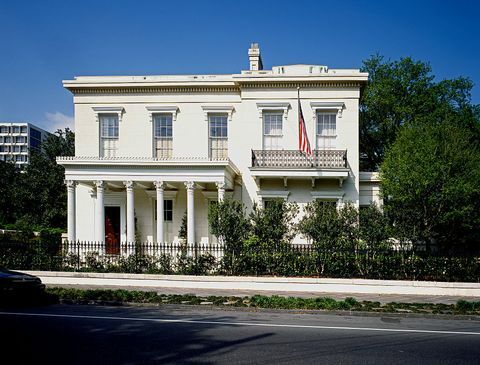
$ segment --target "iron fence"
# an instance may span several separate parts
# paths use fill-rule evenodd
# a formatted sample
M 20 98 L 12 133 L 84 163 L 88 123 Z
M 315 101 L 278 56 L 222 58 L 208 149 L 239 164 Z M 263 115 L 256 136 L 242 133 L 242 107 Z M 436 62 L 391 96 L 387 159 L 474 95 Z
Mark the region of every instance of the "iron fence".
M 44 245 L 40 243 L 0 242 L 0 265 L 13 269 L 85 271 L 139 273 L 180 274 L 262 275 L 285 276 L 301 276 L 419 280 L 458 281 L 480 282 L 480 257 L 472 255 L 458 256 L 394 249 L 387 250 L 340 248 L 328 249 L 309 244 L 288 244 L 284 243 L 250 246 L 246 245 L 227 251 L 222 243 L 197 243 L 189 245 L 183 242 L 165 243 L 146 242 L 124 243 L 109 246 L 101 242 L 78 241 Z

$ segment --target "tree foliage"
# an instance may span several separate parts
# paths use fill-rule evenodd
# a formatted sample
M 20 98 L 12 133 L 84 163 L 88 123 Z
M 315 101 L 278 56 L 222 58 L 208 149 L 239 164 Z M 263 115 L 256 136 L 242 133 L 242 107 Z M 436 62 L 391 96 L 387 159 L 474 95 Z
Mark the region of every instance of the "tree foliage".
M 439 123 L 412 123 L 402 128 L 397 139 L 387 153 L 381 168 L 382 192 L 387 201 L 386 210 L 394 221 L 396 227 L 402 231 L 413 242 L 421 242 L 427 245 L 436 241 L 443 249 L 451 249 L 455 246 L 471 244 L 479 241 L 480 207 L 480 141 L 478 137 L 458 115 L 457 118 L 450 117 Z
M 360 138 L 361 170 L 370 171 L 377 171 L 383 160 L 386 151 L 395 141 L 401 127 L 409 123 L 437 123 L 442 121 L 448 113 L 454 113 L 461 114 L 465 123 L 473 125 L 478 117 L 478 107 L 470 105 L 470 94 L 473 84 L 469 79 L 462 77 L 436 82 L 429 63 L 413 60 L 409 57 L 394 61 L 386 61 L 382 56 L 376 55 L 364 61 L 362 71 L 369 73 L 369 81 L 362 92 L 360 103 Z
M 67 128 L 63 131 L 59 130 L 54 134 L 49 135 L 43 143 L 41 152 L 31 150 L 30 162 L 23 172 L 4 163 L 0 166 L 2 170 L 1 179 L 9 179 L 1 182 L 2 188 L 8 190 L 6 196 L 11 200 L 11 204 L 1 204 L 0 223 L 16 224 L 22 226 L 51 227 L 66 228 L 66 190 L 64 184 L 64 168 L 56 163 L 56 156 L 74 156 L 74 133 Z

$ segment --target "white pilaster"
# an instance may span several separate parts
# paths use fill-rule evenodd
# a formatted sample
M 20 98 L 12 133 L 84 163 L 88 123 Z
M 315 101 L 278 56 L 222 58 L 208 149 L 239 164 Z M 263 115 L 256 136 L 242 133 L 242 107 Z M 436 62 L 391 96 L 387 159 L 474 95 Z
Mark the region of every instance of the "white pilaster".
M 157 240 L 156 238 L 157 243 L 162 243 L 164 240 L 164 233 L 163 229 L 164 225 L 164 185 L 163 181 L 155 181 L 154 184 L 156 188 L 157 208 Z
M 218 201 L 221 202 L 224 200 L 225 192 L 225 183 L 223 182 L 217 182 L 216 184 L 218 192 Z
M 76 228 L 75 223 L 76 223 L 75 219 L 76 209 L 75 204 L 76 188 L 77 182 L 72 180 L 66 180 L 65 183 L 67 187 L 67 217 L 68 221 L 67 230 L 67 238 L 70 243 L 76 241 Z
M 131 181 L 125 181 L 124 184 L 126 188 L 126 192 L 127 198 L 126 200 L 127 218 L 126 235 L 127 243 L 131 243 L 135 241 L 135 227 L 134 204 L 134 183 Z
M 195 183 L 191 181 L 185 183 L 187 190 L 187 244 L 195 244 L 195 231 L 194 208 L 194 195 Z
M 104 195 L 104 182 L 99 180 L 100 181 L 95 181 L 96 191 L 96 205 L 95 222 L 96 230 L 97 234 L 96 235 L 95 240 L 99 242 L 105 242 L 105 230 Z

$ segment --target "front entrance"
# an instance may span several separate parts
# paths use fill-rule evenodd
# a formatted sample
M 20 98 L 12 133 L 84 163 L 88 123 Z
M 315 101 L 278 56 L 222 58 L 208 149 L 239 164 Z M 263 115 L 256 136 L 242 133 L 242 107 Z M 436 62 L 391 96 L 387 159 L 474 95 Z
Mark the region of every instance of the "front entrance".
M 118 255 L 120 252 L 120 207 L 116 206 L 112 206 L 110 207 L 105 207 L 105 244 L 106 242 L 105 250 L 106 254 L 113 254 Z

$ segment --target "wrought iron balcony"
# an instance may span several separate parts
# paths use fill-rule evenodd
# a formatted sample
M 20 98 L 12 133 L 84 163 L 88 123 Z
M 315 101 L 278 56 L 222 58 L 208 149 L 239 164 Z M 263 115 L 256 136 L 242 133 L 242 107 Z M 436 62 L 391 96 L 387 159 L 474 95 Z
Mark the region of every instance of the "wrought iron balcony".
M 301 168 L 324 169 L 347 168 L 347 150 L 313 150 L 313 156 L 308 156 L 298 150 L 252 150 L 252 168 L 281 168 L 290 169 Z

